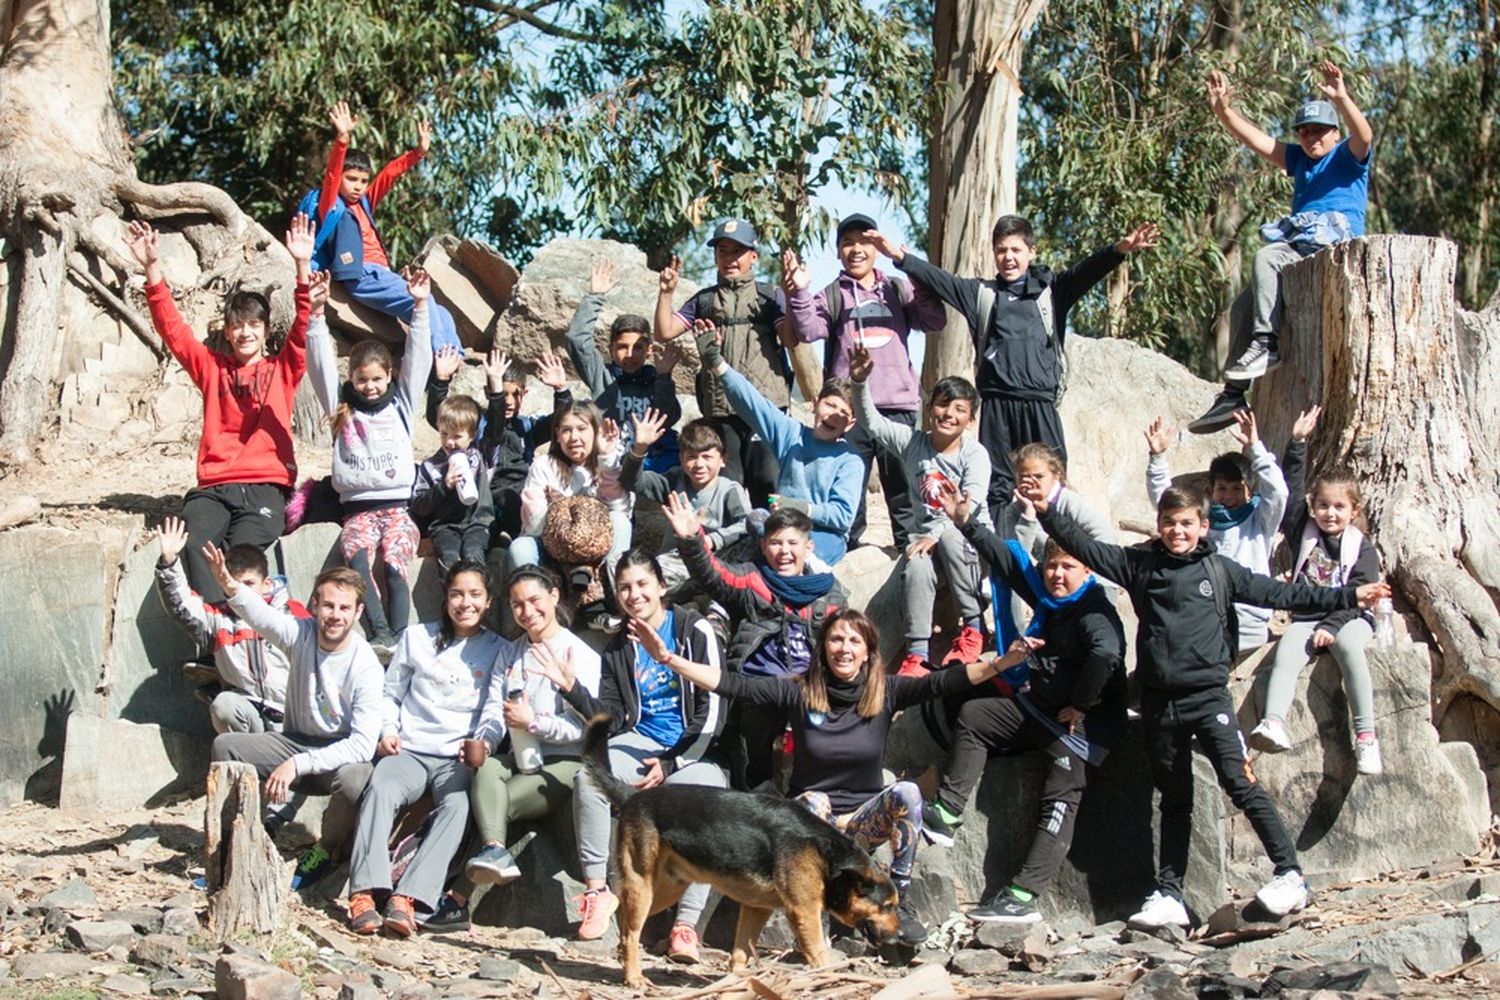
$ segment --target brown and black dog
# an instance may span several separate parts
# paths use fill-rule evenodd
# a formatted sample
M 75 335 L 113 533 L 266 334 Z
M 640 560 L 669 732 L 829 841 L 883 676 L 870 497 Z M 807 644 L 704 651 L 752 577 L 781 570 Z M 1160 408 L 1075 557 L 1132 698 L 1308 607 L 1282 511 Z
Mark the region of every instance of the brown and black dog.
M 607 764 L 608 715 L 593 718 L 585 735 L 583 761 L 589 778 L 619 810 L 612 855 L 618 875 L 620 954 L 626 986 L 643 987 L 639 938 L 647 917 L 676 904 L 690 884 L 706 883 L 740 904 L 730 969 L 743 969 L 754 954 L 755 942 L 774 909 L 784 909 L 803 956 L 812 967 L 826 964 L 830 957 L 821 926 L 824 909 L 848 926 L 859 928 L 879 944 L 893 939 L 898 931 L 897 892 L 888 875 L 852 839 L 797 804 L 779 796 L 689 785 L 660 785 L 642 792 L 612 775 Z

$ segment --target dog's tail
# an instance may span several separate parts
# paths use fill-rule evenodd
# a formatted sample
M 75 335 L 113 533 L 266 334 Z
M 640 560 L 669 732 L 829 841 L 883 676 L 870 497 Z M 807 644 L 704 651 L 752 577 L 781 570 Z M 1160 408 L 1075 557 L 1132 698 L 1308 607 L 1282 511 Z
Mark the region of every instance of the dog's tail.
M 602 791 L 611 804 L 617 807 L 635 793 L 635 787 L 613 775 L 609 762 L 608 742 L 611 719 L 608 714 L 602 713 L 590 719 L 584 735 L 582 755 L 583 765 L 591 783 Z

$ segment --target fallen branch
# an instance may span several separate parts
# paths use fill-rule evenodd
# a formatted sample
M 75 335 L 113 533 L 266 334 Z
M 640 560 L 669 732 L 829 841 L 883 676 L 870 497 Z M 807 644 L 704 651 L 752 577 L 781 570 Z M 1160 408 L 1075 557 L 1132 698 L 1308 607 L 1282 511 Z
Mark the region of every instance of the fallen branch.
M 572 991 L 567 988 L 555 972 L 548 964 L 545 960 L 538 959 L 543 969 L 552 980 L 558 989 L 567 1000 L 573 1000 L 574 995 Z
M 1115 982 L 1063 984 L 1043 986 L 1019 984 L 963 993 L 965 1000 L 1011 1000 L 1024 997 L 1030 1000 L 1120 1000 L 1129 989 L 1129 985 Z
M 81 254 L 75 253 L 69 256 L 68 265 L 69 274 L 79 286 L 90 292 L 125 324 L 142 344 L 150 350 L 158 362 L 166 359 L 167 351 L 152 327 L 144 318 L 88 270 L 86 259 Z

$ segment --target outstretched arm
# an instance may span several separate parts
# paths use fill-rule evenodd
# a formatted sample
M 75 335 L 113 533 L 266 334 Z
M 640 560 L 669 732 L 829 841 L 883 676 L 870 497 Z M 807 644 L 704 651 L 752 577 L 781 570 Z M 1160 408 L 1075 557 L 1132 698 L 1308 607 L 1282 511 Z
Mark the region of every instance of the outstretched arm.
M 672 304 L 673 297 L 678 285 L 681 266 L 680 259 L 674 256 L 671 261 L 659 274 L 658 298 L 654 316 L 654 330 L 656 339 L 664 343 L 674 340 L 687 330 L 688 326 L 676 314 Z
M 1243 116 L 1232 105 L 1233 89 L 1224 73 L 1216 70 L 1209 74 L 1206 84 L 1207 99 L 1212 113 L 1240 142 L 1261 158 L 1282 170 L 1286 168 L 1286 146 L 1273 138 Z
M 1320 68 L 1322 75 L 1320 90 L 1324 97 L 1336 106 L 1348 134 L 1347 146 L 1349 153 L 1362 164 L 1368 156 L 1373 142 L 1373 131 L 1369 123 L 1348 92 L 1341 69 L 1330 61 L 1324 61 Z

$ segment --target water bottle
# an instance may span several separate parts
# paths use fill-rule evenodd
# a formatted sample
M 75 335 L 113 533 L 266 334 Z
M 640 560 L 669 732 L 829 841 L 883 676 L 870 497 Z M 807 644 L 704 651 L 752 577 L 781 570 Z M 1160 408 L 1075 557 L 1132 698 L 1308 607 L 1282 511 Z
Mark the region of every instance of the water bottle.
M 539 772 L 544 764 L 540 740 L 525 727 L 510 727 L 509 732 L 513 756 L 518 771 L 530 774 Z M 513 703 L 522 701 L 526 697 L 525 692 L 526 677 L 524 667 L 524 656 L 511 667 L 506 686 L 506 699 Z
M 471 464 L 466 453 L 460 451 L 450 454 L 448 461 L 448 472 L 450 476 L 457 470 L 459 477 L 456 486 L 456 492 L 460 502 L 466 506 L 475 504 L 478 498 L 476 485 Z
M 1394 650 L 1396 646 L 1395 618 L 1393 604 L 1391 598 L 1382 598 L 1377 603 L 1375 610 L 1375 642 L 1377 649 L 1384 651 Z

